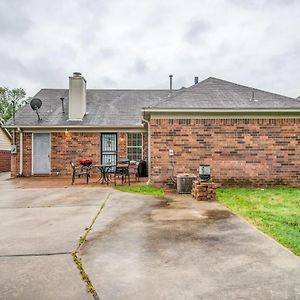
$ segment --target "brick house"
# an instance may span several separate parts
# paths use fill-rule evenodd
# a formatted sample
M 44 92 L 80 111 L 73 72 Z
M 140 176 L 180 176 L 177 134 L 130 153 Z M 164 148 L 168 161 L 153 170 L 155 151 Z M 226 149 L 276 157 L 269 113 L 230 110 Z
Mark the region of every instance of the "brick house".
M 189 87 L 178 90 L 86 90 L 86 81 L 78 72 L 69 78 L 69 89 L 43 89 L 35 96 L 44 102 L 39 112 L 42 120 L 38 120 L 34 112 L 28 105 L 17 114 L 15 122 L 10 121 L 5 125 L 16 132 L 17 153 L 12 155 L 12 176 L 21 175 L 25 176 L 38 175 L 70 175 L 69 160 L 76 161 L 82 157 L 92 157 L 95 162 L 105 163 L 127 158 L 131 160 L 145 159 L 148 163 L 151 183 L 158 185 L 164 185 L 175 175 L 182 172 L 197 174 L 199 165 L 203 162 L 212 166 L 212 174 L 215 180 L 227 185 L 237 184 L 248 185 L 283 184 L 296 186 L 300 183 L 299 157 L 300 153 L 300 104 L 298 100 L 210 77 Z

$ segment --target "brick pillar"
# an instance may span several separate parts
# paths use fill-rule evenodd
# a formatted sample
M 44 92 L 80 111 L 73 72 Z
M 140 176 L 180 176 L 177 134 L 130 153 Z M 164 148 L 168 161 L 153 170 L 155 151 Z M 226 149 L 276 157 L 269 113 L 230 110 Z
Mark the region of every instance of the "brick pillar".
M 17 156 L 17 154 L 11 154 L 11 177 L 16 177 L 18 174 Z
M 117 140 L 118 138 L 118 159 L 121 160 L 125 159 L 127 158 L 127 154 L 126 143 L 127 134 L 123 132 L 119 132 L 118 135 Z
M 147 161 L 148 161 L 148 132 L 144 132 L 142 133 L 143 139 L 143 159 Z

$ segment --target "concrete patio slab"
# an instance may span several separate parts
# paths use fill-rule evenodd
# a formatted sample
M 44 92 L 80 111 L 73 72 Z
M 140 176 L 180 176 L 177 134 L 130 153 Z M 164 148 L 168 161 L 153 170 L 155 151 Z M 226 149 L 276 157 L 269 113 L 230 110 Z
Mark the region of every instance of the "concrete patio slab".
M 94 299 L 86 292 L 85 285 L 81 279 L 78 271 L 70 255 L 57 255 L 53 256 L 31 257 L 26 256 L 20 257 L 0 257 L 0 287 L 1 291 L 0 295 L 0 299 L 5 300 L 17 299 L 28 300 L 39 300 L 72 299 L 89 300 Z
M 232 213 L 216 202 L 197 202 L 188 197 L 173 197 L 173 201 L 166 202 L 156 198 L 114 193 L 97 222 L 82 253 L 84 265 L 101 299 L 173 299 L 264 299 L 300 299 L 300 259 L 289 251 Z
M 72 259 L 71 253 L 78 243 L 79 237 L 83 234 L 85 227 L 89 225 L 97 210 L 108 193 L 109 189 L 97 188 L 90 189 L 82 188 L 39 188 L 25 189 L 15 181 L 9 180 L 7 174 L 0 174 L 0 227 L 1 231 L 0 256 L 0 299 L 20 299 L 24 300 L 41 299 L 70 299 L 81 300 L 94 298 L 87 292 L 78 270 Z
M 70 254 L 84 230 L 90 223 L 100 205 L 108 193 L 112 191 L 112 195 L 96 222 L 81 253 L 84 266 L 101 299 L 176 299 L 300 299 L 300 259 L 289 251 L 251 226 L 216 202 L 198 202 L 187 196 L 170 195 L 168 201 L 155 197 L 124 193 L 107 188 L 70 187 L 66 188 L 56 186 L 49 188 L 33 186 L 27 187 L 0 174 L 0 226 L 1 232 L 0 255 L 0 299 L 93 299 L 87 292 Z

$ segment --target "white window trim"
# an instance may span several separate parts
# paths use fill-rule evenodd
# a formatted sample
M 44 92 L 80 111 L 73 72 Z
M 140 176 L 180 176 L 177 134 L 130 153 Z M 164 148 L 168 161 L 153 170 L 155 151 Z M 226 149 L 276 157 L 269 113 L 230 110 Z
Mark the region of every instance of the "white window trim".
M 128 159 L 128 148 L 141 148 L 141 160 L 145 159 L 144 158 L 143 153 L 144 155 L 143 150 L 143 133 L 141 132 L 128 132 L 126 135 L 126 156 Z M 128 146 L 128 134 L 141 134 L 141 146 Z

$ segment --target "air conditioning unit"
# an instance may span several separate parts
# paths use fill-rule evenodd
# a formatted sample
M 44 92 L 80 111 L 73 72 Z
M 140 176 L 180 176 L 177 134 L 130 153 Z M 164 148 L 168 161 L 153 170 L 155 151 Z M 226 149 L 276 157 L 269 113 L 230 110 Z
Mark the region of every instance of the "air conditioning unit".
M 190 194 L 192 190 L 192 185 L 193 181 L 197 179 L 197 176 L 195 176 L 187 174 L 178 174 L 177 177 L 177 193 L 182 194 Z

